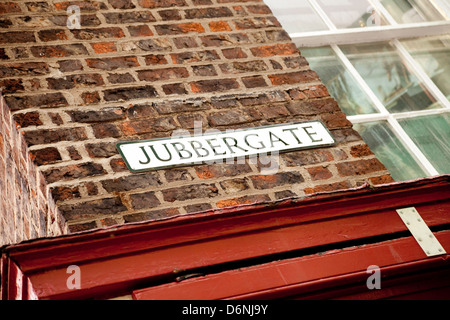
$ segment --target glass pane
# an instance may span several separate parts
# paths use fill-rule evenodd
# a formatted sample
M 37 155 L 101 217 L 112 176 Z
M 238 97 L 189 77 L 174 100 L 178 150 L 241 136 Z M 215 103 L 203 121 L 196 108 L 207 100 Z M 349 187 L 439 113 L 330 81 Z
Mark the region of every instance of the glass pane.
M 450 174 L 450 114 L 443 114 L 441 115 L 437 115 L 401 120 L 399 122 L 404 129 L 440 174 Z
M 379 14 L 377 14 L 370 3 L 366 0 L 318 0 L 318 2 L 327 15 L 337 28 L 356 28 L 363 27 L 384 25 L 386 24 Z
M 349 115 L 368 114 L 377 112 L 375 106 L 367 97 L 356 81 L 340 61 L 330 47 L 324 47 L 311 49 L 307 48 L 301 49 L 302 54 L 306 57 L 312 70 L 316 71 L 334 99 L 338 102 L 343 112 Z
M 371 44 L 344 46 L 340 47 L 372 90 L 383 103 L 388 110 L 393 113 L 442 108 L 442 105 L 434 99 L 424 86 L 403 62 L 401 58 L 396 52 L 394 48 L 387 43 L 375 43 Z
M 433 21 L 445 20 L 444 18 L 436 8 L 430 1 L 418 0 L 381 0 L 381 2 L 396 21 L 398 23 L 411 23 Z
M 435 38 L 426 38 L 402 42 L 409 52 L 422 67 L 423 69 L 434 82 L 439 89 L 443 92 L 446 97 L 450 100 L 450 83 L 449 79 L 450 71 L 450 36 Z
M 268 5 L 283 27 L 288 33 L 295 33 L 313 31 L 328 30 L 325 24 L 310 6 L 307 0 L 263 0 Z
M 379 160 L 383 163 L 390 173 L 394 180 L 400 181 L 416 179 L 425 177 L 426 174 L 399 140 L 393 132 L 387 122 L 374 122 L 354 125 L 355 130 L 357 130 L 363 139 L 369 146 Z

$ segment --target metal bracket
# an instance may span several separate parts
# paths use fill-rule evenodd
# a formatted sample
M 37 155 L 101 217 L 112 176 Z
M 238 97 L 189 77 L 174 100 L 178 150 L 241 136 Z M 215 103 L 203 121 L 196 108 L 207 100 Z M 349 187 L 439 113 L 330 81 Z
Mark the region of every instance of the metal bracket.
M 407 227 L 420 246 L 428 257 L 446 254 L 446 252 L 435 236 L 414 207 L 410 207 L 396 210 L 400 217 Z

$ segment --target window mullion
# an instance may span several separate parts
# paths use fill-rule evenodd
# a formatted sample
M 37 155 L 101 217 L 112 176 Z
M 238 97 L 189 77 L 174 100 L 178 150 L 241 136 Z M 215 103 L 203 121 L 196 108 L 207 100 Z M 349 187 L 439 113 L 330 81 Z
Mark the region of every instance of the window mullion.
M 403 144 L 425 172 L 428 176 L 434 176 L 439 175 L 439 173 L 430 162 L 427 158 L 412 140 L 395 118 L 391 114 L 387 120 L 397 137 L 401 140 Z
M 394 18 L 392 16 L 381 3 L 380 0 L 368 0 L 372 5 L 375 9 L 376 11 L 380 13 L 385 20 L 390 24 L 394 26 L 397 26 L 398 24 Z
M 322 19 L 329 29 L 334 31 L 338 29 L 336 27 L 334 24 L 325 12 L 317 2 L 316 0 L 308 0 L 309 3 L 313 9 L 319 16 Z
M 388 115 L 389 111 L 385 107 L 384 105 L 373 92 L 364 80 L 356 69 L 337 45 L 331 45 L 332 49 L 333 49 L 337 56 L 347 69 L 361 87 L 365 93 L 374 104 L 377 109 L 381 115 Z
M 419 63 L 418 64 L 410 54 L 400 42 L 398 39 L 392 41 L 392 43 L 395 47 L 402 58 L 411 68 L 419 79 L 426 87 L 430 92 L 446 109 L 450 110 L 450 102 L 447 98 L 430 78 L 422 68 Z

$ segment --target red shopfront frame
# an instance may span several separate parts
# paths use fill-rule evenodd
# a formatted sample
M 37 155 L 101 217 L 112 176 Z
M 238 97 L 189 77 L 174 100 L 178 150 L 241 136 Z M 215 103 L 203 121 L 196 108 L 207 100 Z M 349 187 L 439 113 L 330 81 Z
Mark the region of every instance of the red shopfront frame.
M 272 203 L 249 205 L 180 216 L 161 221 L 132 224 L 46 239 L 40 239 L 5 247 L 2 251 L 2 299 L 105 299 L 129 294 L 135 299 L 164 300 L 269 299 L 350 299 L 413 298 L 450 299 L 450 267 L 448 254 L 430 258 L 426 256 L 397 214 L 396 209 L 415 207 L 448 253 L 450 248 L 450 175 L 374 187 L 370 186 Z M 372 265 L 380 266 L 382 290 L 369 290 L 366 285 L 367 268 Z M 80 267 L 81 289 L 71 289 L 67 287 L 68 269 L 72 264 Z

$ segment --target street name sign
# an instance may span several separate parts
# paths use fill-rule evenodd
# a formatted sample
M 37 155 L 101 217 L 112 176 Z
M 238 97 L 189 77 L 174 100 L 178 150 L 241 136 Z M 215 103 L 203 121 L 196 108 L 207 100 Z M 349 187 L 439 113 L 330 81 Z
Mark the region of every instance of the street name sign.
M 174 136 L 166 138 L 117 143 L 117 148 L 130 171 L 137 172 L 206 163 L 220 163 L 228 159 L 248 157 L 262 155 L 269 155 L 298 150 L 332 146 L 337 142 L 321 121 L 307 121 L 307 122 L 283 124 L 252 128 L 214 132 L 210 132 L 194 135 Z

